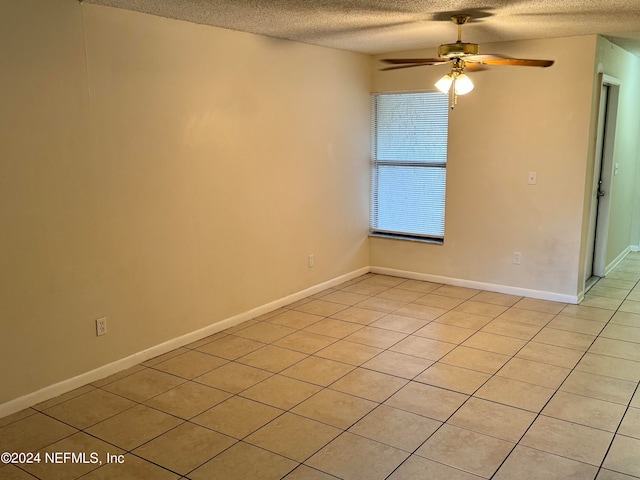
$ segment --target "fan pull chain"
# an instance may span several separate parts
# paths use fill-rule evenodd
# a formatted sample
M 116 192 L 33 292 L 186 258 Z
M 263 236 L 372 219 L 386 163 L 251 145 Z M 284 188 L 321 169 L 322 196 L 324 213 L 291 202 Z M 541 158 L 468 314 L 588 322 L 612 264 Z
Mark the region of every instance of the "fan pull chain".
M 452 111 L 455 107 L 457 103 L 457 99 L 458 95 L 456 93 L 455 88 L 456 78 L 454 75 L 449 92 L 450 102 L 450 108 Z

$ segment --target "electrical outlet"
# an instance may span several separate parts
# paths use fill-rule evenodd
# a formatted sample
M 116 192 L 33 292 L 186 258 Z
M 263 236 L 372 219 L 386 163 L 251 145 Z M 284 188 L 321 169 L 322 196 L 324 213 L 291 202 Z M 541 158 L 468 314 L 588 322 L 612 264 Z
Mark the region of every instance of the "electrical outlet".
M 520 265 L 522 260 L 522 256 L 521 252 L 513 252 L 513 264 L 518 265 Z
M 315 259 L 314 254 L 310 254 L 308 257 L 308 265 L 309 267 L 313 267 L 315 264 Z
M 105 317 L 98 319 L 96 321 L 96 336 L 101 336 L 106 334 L 107 332 L 107 319 L 108 318 Z

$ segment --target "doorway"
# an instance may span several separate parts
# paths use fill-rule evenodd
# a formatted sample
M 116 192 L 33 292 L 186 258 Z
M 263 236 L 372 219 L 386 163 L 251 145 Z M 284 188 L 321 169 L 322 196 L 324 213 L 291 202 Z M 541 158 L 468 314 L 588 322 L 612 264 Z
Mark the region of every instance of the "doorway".
M 615 78 L 602 74 L 599 107 L 592 193 L 592 197 L 585 268 L 585 293 L 596 283 L 598 279 L 606 275 L 606 251 L 609 223 L 610 201 L 613 175 L 615 167 L 613 162 L 620 81 Z

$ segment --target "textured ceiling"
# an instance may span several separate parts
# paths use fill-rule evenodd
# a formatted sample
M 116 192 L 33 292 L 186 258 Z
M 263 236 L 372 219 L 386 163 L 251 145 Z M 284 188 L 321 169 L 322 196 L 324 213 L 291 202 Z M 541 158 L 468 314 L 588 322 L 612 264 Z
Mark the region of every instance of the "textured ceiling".
M 448 0 L 212 0 L 83 0 L 88 3 L 115 7 L 192 22 L 335 48 L 373 54 L 431 47 L 456 41 L 456 27 L 448 20 L 452 13 L 470 13 L 473 18 L 463 31 L 463 40 L 476 43 L 600 34 L 640 57 L 640 0 Z

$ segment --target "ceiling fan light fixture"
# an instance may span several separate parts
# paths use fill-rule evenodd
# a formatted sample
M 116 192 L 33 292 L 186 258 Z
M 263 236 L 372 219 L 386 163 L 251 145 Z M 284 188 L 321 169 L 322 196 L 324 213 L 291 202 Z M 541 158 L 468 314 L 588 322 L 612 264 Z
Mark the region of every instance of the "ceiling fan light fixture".
M 435 87 L 442 93 L 448 93 L 453 86 L 456 95 L 464 95 L 470 92 L 474 89 L 474 85 L 470 78 L 464 73 L 452 72 L 445 75 L 435 83 Z
M 457 76 L 455 80 L 455 93 L 458 95 L 464 95 L 470 92 L 474 89 L 474 85 L 470 78 L 466 74 L 462 73 Z
M 449 91 L 453 82 L 454 78 L 452 74 L 446 74 L 436 82 L 434 86 L 441 92 L 447 94 Z

